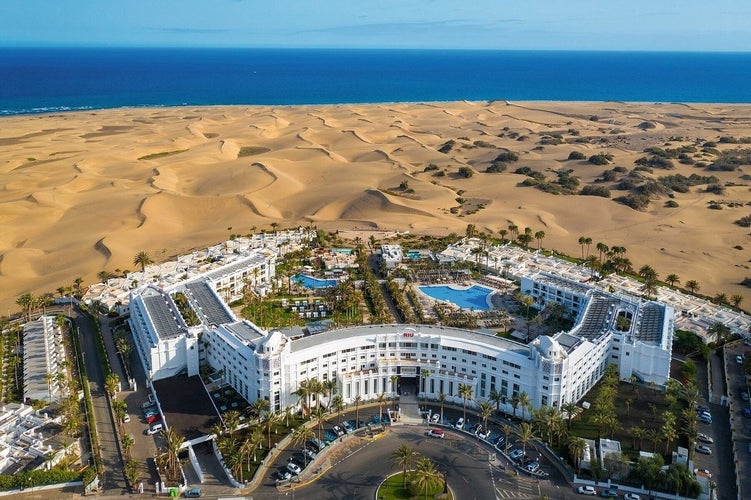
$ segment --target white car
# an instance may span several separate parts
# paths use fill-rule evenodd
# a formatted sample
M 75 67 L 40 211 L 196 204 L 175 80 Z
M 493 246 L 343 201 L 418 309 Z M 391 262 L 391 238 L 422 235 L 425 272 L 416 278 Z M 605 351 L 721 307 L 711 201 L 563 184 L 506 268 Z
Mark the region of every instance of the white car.
M 292 474 L 299 475 L 301 472 L 301 468 L 295 463 L 291 461 L 287 463 L 287 468 Z
M 712 444 L 713 444 L 713 439 L 712 437 L 702 433 L 698 433 L 697 436 L 697 440 L 701 442 Z
M 147 429 L 146 432 L 147 435 L 153 435 L 158 433 L 163 430 L 163 426 L 161 423 L 157 423 Z
M 743 364 L 744 358 L 743 360 L 743 356 L 739 355 L 737 355 L 735 359 L 737 364 Z
M 455 428 L 460 429 L 462 429 L 464 426 L 464 419 L 465 418 L 461 417 L 456 421 L 455 426 Z
M 579 486 L 577 490 L 578 493 L 584 495 L 592 496 L 596 496 L 597 492 L 594 487 L 590 486 Z
M 437 423 L 440 419 L 440 414 L 438 413 L 436 413 L 432 415 L 431 420 L 433 423 Z
M 641 500 L 641 499 L 640 495 L 632 493 L 625 493 L 624 496 L 624 500 Z
M 702 454 L 711 455 L 712 451 L 708 446 L 704 445 L 698 445 L 698 443 L 695 447 L 695 451 Z
M 436 438 L 443 439 L 445 435 L 443 431 L 439 429 L 430 429 L 427 433 L 428 436 Z
M 703 475 L 710 479 L 712 478 L 712 474 L 711 473 L 708 469 L 702 468 L 698 468 L 694 469 L 694 475 Z

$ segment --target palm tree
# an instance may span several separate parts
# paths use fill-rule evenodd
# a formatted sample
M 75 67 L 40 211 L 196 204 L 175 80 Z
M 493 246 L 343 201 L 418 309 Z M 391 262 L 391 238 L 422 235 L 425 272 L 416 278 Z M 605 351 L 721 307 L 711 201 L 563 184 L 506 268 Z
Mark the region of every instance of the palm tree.
M 359 407 L 362 401 L 362 397 L 358 394 L 353 400 L 355 407 L 356 412 L 355 425 L 355 429 L 359 428 Z
M 110 397 L 114 399 L 116 395 L 120 382 L 118 375 L 111 371 L 105 378 L 104 386 L 106 390 Z
M 538 245 L 538 250 L 542 249 L 541 248 L 541 243 L 542 239 L 544 239 L 546 235 L 544 231 L 538 231 L 534 233 L 534 237 L 537 241 Z
M 494 410 L 493 404 L 488 401 L 483 401 L 479 403 L 478 408 L 481 417 L 483 421 L 483 427 L 486 431 L 488 429 L 487 422 L 489 418 L 492 414 Z
M 583 457 L 583 453 L 587 445 L 583 438 L 579 437 L 573 437 L 568 443 L 568 450 L 575 462 L 575 465 L 577 468 L 578 473 L 581 473 L 581 461 Z
M 686 288 L 692 293 L 694 293 L 700 289 L 700 285 L 698 281 L 694 280 L 690 280 L 685 283 Z
M 146 251 L 140 251 L 134 256 L 133 260 L 133 264 L 141 267 L 142 274 L 145 271 L 145 267 L 153 263 L 153 261 L 149 255 Z
M 382 423 L 382 407 L 386 400 L 386 396 L 384 392 L 381 392 L 377 397 L 377 401 L 379 405 L 379 423 Z
M 31 321 L 31 312 L 34 306 L 35 302 L 35 297 L 30 293 L 28 292 L 23 294 L 16 299 L 16 304 L 22 308 L 22 312 L 27 321 Z
M 255 455 L 255 450 L 258 445 L 252 441 L 251 436 L 247 436 L 241 443 L 238 450 L 239 455 L 241 460 L 245 462 L 245 469 L 250 470 L 251 461 L 251 457 Z
M 49 372 L 45 374 L 44 379 L 48 386 L 48 392 L 49 400 L 52 401 L 52 383 L 54 379 L 54 375 L 53 374 Z
M 234 410 L 230 410 L 223 414 L 223 420 L 229 434 L 232 435 L 238 426 L 240 422 L 240 415 L 238 411 Z
M 505 446 L 505 454 L 508 455 L 509 441 L 509 437 L 511 434 L 513 429 L 512 428 L 510 424 L 501 424 L 501 429 L 504 434 L 504 438 L 505 438 L 504 442 Z
M 522 419 L 526 421 L 526 410 L 530 403 L 530 399 L 528 395 L 524 390 L 518 394 L 518 403 L 521 407 L 522 411 Z
M 511 402 L 512 407 L 513 411 L 513 416 L 515 419 L 516 415 L 516 412 L 519 405 L 519 395 L 520 394 L 516 393 L 512 395 Z
M 167 428 L 162 430 L 161 434 L 164 440 L 168 456 L 168 466 L 174 475 L 178 467 L 178 453 L 184 441 L 183 437 L 179 435 L 176 431 L 171 428 Z
M 727 295 L 724 293 L 720 292 L 715 295 L 713 299 L 714 302 L 719 305 L 725 305 L 727 302 Z
M 400 377 L 396 375 L 392 375 L 388 378 L 390 378 L 391 384 L 391 388 L 392 398 L 394 399 L 396 398 L 397 390 L 397 386 L 399 378 Z
M 327 395 L 327 407 L 331 407 L 332 395 L 336 393 L 337 389 L 337 382 L 334 378 L 323 381 L 321 384 L 321 389 L 325 391 Z
M 598 250 L 599 254 L 599 259 L 602 263 L 603 255 L 608 253 L 609 249 L 608 245 L 605 244 L 601 242 L 596 243 L 596 249 Z
M 430 370 L 423 368 L 420 373 L 422 381 L 422 390 L 424 397 L 427 392 L 427 380 L 430 376 L 431 374 Z
M 441 472 L 437 470 L 434 463 L 428 457 L 421 457 L 416 462 L 415 469 L 413 475 L 412 484 L 419 490 L 423 491 L 425 500 L 428 498 L 428 490 L 440 486 L 442 477 Z
M 500 404 L 501 402 L 504 398 L 501 392 L 496 390 L 497 389 L 492 389 L 489 393 L 488 400 L 494 403 L 495 405 L 495 409 L 497 412 L 500 411 Z
M 239 449 L 235 440 L 232 440 L 232 446 L 222 452 L 223 458 L 225 464 L 232 474 L 239 482 L 243 483 L 243 461 Z
M 568 428 L 570 428 L 572 420 L 582 413 L 583 409 L 576 405 L 576 403 L 572 401 L 573 402 L 566 402 L 561 405 L 561 409 L 566 413 L 567 417 L 567 424 Z
M 467 400 L 472 400 L 472 386 L 468 384 L 459 384 L 458 389 L 458 394 L 463 400 L 463 417 L 466 422 L 466 406 Z
M 326 412 L 324 408 L 319 406 L 314 410 L 312 416 L 315 418 L 318 429 L 318 439 L 322 441 L 322 434 L 323 424 L 326 418 Z
M 438 397 L 440 404 L 440 419 L 442 423 L 443 421 L 444 406 L 447 397 L 445 393 L 441 392 L 439 392 Z
M 731 334 L 729 327 L 718 321 L 713 323 L 707 330 L 707 334 L 708 333 L 716 338 L 716 344 L 721 344 L 724 339 Z
M 135 442 L 133 434 L 128 433 L 123 435 L 121 439 L 121 443 L 124 453 L 128 459 L 130 457 L 130 451 Z
M 732 294 L 730 298 L 730 302 L 733 306 L 734 308 L 738 309 L 743 300 L 744 299 L 742 295 L 738 294 Z
M 666 276 L 665 280 L 671 287 L 680 282 L 680 278 L 677 274 L 671 273 Z
M 533 430 L 531 426 L 528 422 L 522 422 L 519 426 L 519 440 L 522 444 L 523 457 L 526 456 L 526 447 L 529 442 L 533 439 L 534 435 Z
M 256 452 L 261 448 L 263 441 L 263 435 L 261 427 L 255 427 L 248 438 L 253 445 L 253 461 L 256 462 Z
M 279 414 L 275 412 L 267 411 L 264 416 L 263 423 L 265 428 L 267 432 L 268 444 L 268 449 L 271 450 L 271 429 L 278 423 L 280 418 Z M 320 411 L 325 415 L 325 410 L 321 407 L 317 407 L 317 412 Z
M 297 427 L 293 432 L 291 438 L 295 445 L 301 445 L 304 447 L 306 442 L 314 438 L 316 433 L 311 429 L 303 424 Z M 304 452 L 303 455 L 305 460 L 305 464 L 307 467 L 307 456 Z
M 583 261 L 585 257 L 584 254 L 584 249 L 588 239 L 589 239 L 591 243 L 591 238 L 586 237 L 581 235 L 578 239 L 578 243 L 580 244 L 581 248 L 581 258 Z
M 309 402 L 310 394 L 309 385 L 310 379 L 305 379 L 300 382 L 297 390 L 291 393 L 298 396 L 298 402 L 300 403 L 303 416 L 305 416 L 309 407 Z
M 407 481 L 407 471 L 418 457 L 418 453 L 407 445 L 403 444 L 391 454 L 391 460 L 395 462 L 397 466 L 402 467 L 403 479 L 403 487 L 406 487 Z
M 586 267 L 590 267 L 590 276 L 594 276 L 595 272 L 600 266 L 600 262 L 596 255 L 590 253 L 585 260 Z
M 344 401 L 342 395 L 335 395 L 332 400 L 332 405 L 333 409 L 337 412 L 337 424 L 340 425 L 341 423 L 341 414 L 344 407 Z

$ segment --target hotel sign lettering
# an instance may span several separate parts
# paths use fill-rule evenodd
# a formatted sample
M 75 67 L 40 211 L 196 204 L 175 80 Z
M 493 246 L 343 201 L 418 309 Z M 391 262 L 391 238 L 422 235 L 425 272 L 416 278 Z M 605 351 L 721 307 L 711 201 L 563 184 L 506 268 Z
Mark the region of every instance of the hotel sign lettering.
M 415 333 L 413 332 L 403 332 L 403 336 L 409 338 L 411 338 L 415 336 Z

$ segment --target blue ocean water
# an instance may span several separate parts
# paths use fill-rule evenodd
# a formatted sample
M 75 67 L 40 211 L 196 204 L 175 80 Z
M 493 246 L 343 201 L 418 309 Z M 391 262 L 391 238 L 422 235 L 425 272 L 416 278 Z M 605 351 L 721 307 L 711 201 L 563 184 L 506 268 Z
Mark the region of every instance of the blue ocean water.
M 524 100 L 686 102 L 751 103 L 751 53 L 707 53 L 393 50 L 67 48 L 0 48 L 0 114 L 12 114 L 115 107 L 230 104 L 269 104 L 273 105 L 481 100 Z

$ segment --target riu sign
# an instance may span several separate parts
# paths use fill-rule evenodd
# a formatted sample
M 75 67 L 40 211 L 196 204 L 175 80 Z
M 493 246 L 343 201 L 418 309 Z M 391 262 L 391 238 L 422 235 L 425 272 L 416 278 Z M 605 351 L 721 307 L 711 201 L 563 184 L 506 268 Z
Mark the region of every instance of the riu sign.
M 415 333 L 413 332 L 403 332 L 403 336 L 409 338 L 411 338 L 415 336 Z

